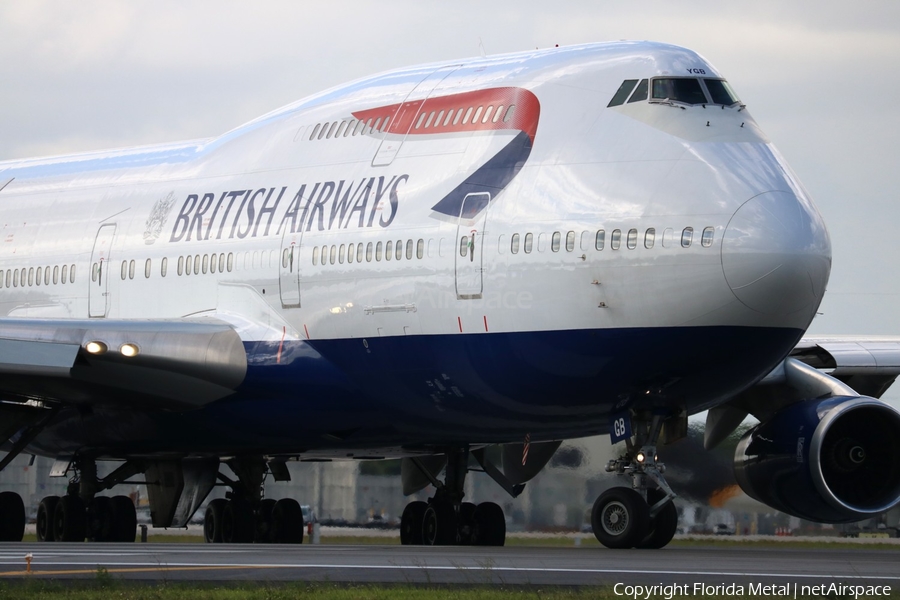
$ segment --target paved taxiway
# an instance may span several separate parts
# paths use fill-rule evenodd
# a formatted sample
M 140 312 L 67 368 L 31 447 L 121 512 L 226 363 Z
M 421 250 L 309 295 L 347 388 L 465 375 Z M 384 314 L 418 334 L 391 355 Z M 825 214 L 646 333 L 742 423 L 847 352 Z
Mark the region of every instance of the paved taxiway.
M 754 548 L 745 546 L 671 547 L 657 551 L 616 551 L 594 547 L 570 548 L 523 547 L 519 546 L 502 548 L 317 545 L 285 546 L 263 545 L 27 543 L 0 544 L 0 579 L 25 576 L 25 554 L 32 553 L 32 577 L 94 578 L 100 565 L 117 579 L 168 581 L 239 581 L 243 580 L 352 582 L 361 583 L 490 583 L 564 585 L 685 583 L 730 584 L 756 583 L 814 585 L 836 583 L 884 585 L 900 590 L 900 549 L 876 548 L 841 549 L 781 548 Z

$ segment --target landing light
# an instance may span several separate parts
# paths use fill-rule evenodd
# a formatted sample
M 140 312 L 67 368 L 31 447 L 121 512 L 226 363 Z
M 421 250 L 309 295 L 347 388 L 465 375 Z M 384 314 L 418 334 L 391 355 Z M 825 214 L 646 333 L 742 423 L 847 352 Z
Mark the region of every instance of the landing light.
M 87 352 L 91 354 L 98 355 L 105 353 L 108 349 L 108 345 L 103 342 L 99 341 L 89 341 L 84 347 Z
M 646 457 L 644 453 L 639 451 L 635 458 L 637 462 L 642 463 L 645 461 Z
M 132 343 L 127 343 L 122 345 L 119 349 L 120 353 L 124 356 L 129 358 L 136 356 L 139 352 L 138 346 Z

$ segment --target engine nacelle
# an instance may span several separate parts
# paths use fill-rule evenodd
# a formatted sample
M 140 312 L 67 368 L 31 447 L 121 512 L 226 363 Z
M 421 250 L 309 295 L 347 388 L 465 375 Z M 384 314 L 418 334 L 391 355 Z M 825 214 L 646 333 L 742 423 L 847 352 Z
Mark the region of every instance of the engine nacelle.
M 811 521 L 834 523 L 860 521 L 885 511 L 900 503 L 900 413 L 888 405 L 873 398 L 857 396 L 840 396 L 821 400 L 810 400 L 793 404 L 777 412 L 772 418 L 749 431 L 741 440 L 736 448 L 734 468 L 737 481 L 748 495 L 780 511 Z

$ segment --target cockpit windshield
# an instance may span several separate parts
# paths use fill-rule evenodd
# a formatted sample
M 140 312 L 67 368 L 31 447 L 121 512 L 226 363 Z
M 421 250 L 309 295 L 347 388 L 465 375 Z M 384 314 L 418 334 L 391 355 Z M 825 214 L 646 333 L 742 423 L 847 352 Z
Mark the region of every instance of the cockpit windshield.
M 726 80 L 712 79 L 704 79 L 707 89 L 714 104 L 720 104 L 728 106 L 735 104 L 739 101 L 736 95 Z
M 653 103 L 697 105 L 715 104 L 725 106 L 732 106 L 741 102 L 725 79 L 678 77 L 660 77 L 649 80 L 628 79 L 623 82 L 609 103 L 608 107 L 618 106 L 627 103 L 629 104 L 648 100 L 648 87 L 650 88 L 649 101 Z
M 689 78 L 657 78 L 652 80 L 652 100 L 667 100 L 689 104 L 706 104 L 708 101 L 697 79 Z

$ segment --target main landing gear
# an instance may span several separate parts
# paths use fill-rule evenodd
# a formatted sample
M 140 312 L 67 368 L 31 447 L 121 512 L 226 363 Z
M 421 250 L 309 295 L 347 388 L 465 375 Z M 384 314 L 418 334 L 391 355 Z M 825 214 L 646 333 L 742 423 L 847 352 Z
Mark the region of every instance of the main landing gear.
M 608 462 L 606 470 L 621 475 L 630 475 L 632 479 L 632 488 L 622 487 L 612 488 L 601 494 L 594 503 L 591 514 L 591 521 L 595 537 L 603 545 L 610 548 L 628 548 L 657 549 L 669 544 L 677 529 L 677 512 L 672 500 L 676 495 L 667 484 L 663 475 L 666 467 L 657 460 L 656 447 L 662 424 L 662 416 L 655 415 L 650 419 L 634 419 L 635 435 L 626 441 L 627 449 L 625 456 Z
M 435 495 L 427 502 L 417 501 L 407 504 L 401 518 L 401 545 L 463 545 L 504 546 L 506 531 L 505 517 L 500 506 L 491 502 L 476 504 L 462 501 L 469 451 L 465 448 L 448 452 L 445 482 L 432 481 L 437 489 Z
M 204 524 L 204 535 L 206 543 L 276 543 L 299 544 L 303 541 L 304 520 L 300 504 L 294 499 L 288 498 L 277 500 L 263 498 L 264 482 L 268 467 L 262 459 L 231 459 L 227 464 L 237 476 L 238 480 L 233 480 L 220 473 L 217 477 L 232 489 L 226 494 L 228 499 L 218 498 L 209 502 L 206 509 Z

